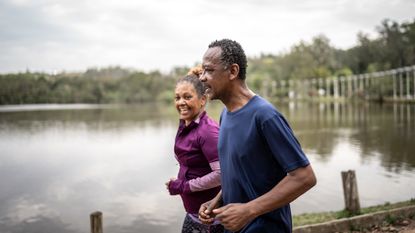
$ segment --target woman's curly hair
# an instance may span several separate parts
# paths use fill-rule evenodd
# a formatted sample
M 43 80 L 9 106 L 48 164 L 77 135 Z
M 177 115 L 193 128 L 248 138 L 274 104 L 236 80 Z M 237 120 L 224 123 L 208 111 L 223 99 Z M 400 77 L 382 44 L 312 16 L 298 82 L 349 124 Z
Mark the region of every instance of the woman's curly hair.
M 200 65 L 196 65 L 198 66 L 193 67 L 188 71 L 187 75 L 194 75 L 199 77 L 202 74 L 203 70 L 202 66 Z
M 183 77 L 178 80 L 176 84 L 177 85 L 181 83 L 186 82 L 190 83 L 194 88 L 199 98 L 203 96 L 204 96 L 206 89 L 205 85 L 199 80 L 199 76 L 201 75 L 203 70 L 201 66 L 199 65 L 190 69 L 186 76 Z

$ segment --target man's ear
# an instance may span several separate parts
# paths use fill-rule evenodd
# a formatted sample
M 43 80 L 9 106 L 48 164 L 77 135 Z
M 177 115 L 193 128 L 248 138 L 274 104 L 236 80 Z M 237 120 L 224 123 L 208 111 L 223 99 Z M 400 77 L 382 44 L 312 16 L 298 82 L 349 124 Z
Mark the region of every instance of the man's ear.
M 233 65 L 230 65 L 229 69 L 230 73 L 230 80 L 233 80 L 238 79 L 239 73 L 239 65 L 235 63 L 231 64 Z

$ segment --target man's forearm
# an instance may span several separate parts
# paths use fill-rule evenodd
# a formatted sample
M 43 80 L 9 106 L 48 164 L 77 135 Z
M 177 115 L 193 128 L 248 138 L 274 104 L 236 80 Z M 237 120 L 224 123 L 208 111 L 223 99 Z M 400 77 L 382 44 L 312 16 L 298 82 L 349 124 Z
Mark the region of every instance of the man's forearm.
M 313 171 L 310 165 L 297 169 L 291 172 L 272 189 L 268 192 L 261 196 L 247 203 L 247 206 L 250 214 L 255 218 L 261 215 L 288 204 L 300 196 L 316 184 L 316 179 Z
M 223 205 L 222 192 L 222 190 L 219 191 L 219 192 L 211 202 L 209 206 L 210 211 L 211 210 L 215 208 L 217 208 Z

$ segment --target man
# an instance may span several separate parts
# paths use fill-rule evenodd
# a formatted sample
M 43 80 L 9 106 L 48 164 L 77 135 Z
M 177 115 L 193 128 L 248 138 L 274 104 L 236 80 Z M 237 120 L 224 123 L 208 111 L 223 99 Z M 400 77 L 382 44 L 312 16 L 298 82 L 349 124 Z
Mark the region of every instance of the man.
M 239 43 L 227 39 L 211 42 L 203 58 L 203 72 L 200 79 L 206 86 L 211 99 L 220 99 L 226 107 L 221 115 L 218 147 L 221 166 L 221 174 L 222 190 L 212 201 L 202 204 L 199 213 L 199 219 L 206 224 L 210 224 L 216 219 L 220 221 L 229 232 L 245 232 L 266 233 L 292 232 L 291 213 L 289 204 L 316 184 L 316 178 L 309 162 L 302 150 L 290 127 L 281 114 L 268 102 L 251 91 L 245 83 L 247 63 L 245 54 Z

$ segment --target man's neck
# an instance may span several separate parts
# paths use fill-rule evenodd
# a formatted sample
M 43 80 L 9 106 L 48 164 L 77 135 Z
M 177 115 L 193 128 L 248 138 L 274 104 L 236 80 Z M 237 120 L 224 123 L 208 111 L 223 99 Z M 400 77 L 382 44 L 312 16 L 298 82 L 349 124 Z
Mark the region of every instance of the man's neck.
M 242 83 L 242 85 L 234 85 L 232 89 L 229 91 L 229 95 L 224 99 L 222 101 L 225 105 L 228 111 L 233 112 L 241 108 L 247 104 L 251 98 L 255 96 L 255 93 L 248 88 L 245 84 L 246 83 Z

